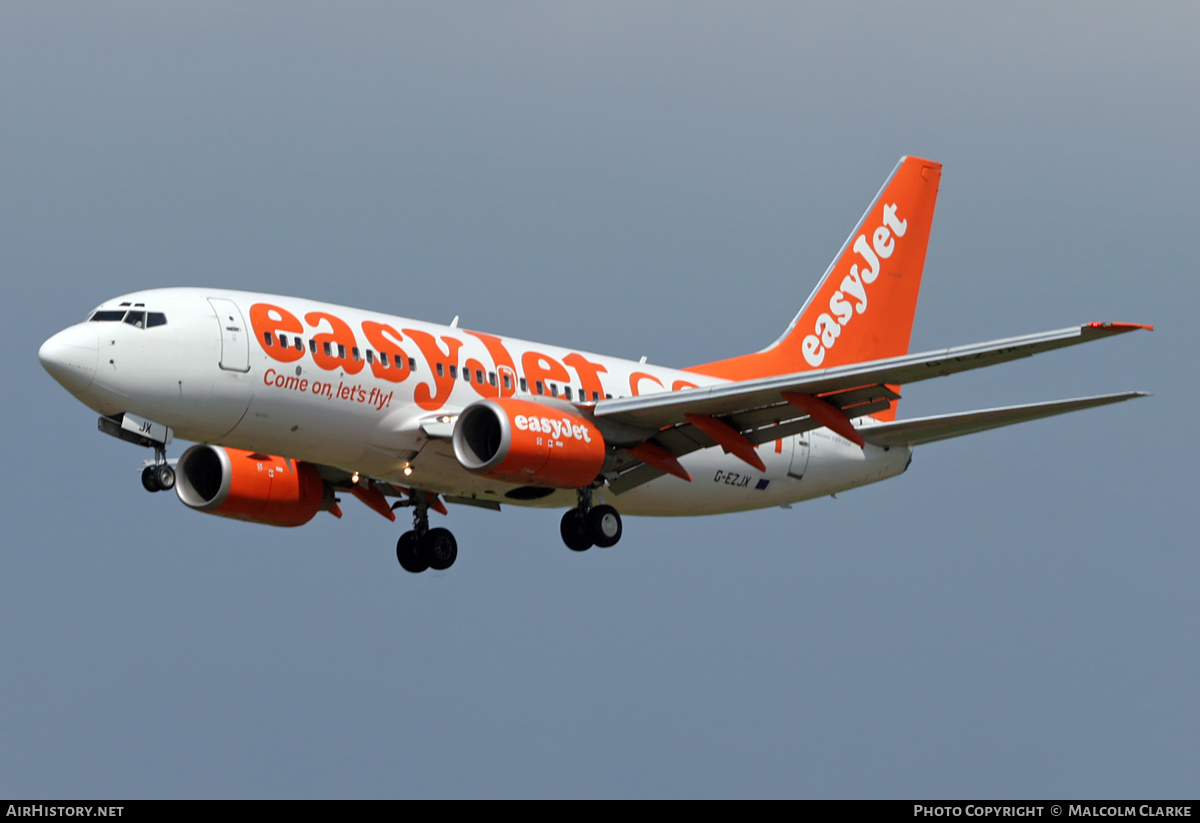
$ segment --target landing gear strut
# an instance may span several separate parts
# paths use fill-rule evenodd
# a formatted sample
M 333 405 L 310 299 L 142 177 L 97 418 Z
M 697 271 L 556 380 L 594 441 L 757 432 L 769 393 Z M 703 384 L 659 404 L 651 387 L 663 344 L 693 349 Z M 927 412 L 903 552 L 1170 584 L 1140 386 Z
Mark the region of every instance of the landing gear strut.
M 430 568 L 438 571 L 448 569 L 455 562 L 457 555 L 457 543 L 451 532 L 443 528 L 429 529 L 428 514 L 430 497 L 427 493 L 414 490 L 412 499 L 396 505 L 400 506 L 409 505 L 413 506 L 413 530 L 406 532 L 398 539 L 396 547 L 397 558 L 402 568 L 411 573 L 418 573 Z
M 156 444 L 154 464 L 144 467 L 142 474 L 142 484 L 147 491 L 154 492 L 171 490 L 175 485 L 176 479 L 174 470 L 166 461 L 165 447 Z
M 607 505 L 593 506 L 591 487 L 587 487 L 576 490 L 579 502 L 577 508 L 566 511 L 560 523 L 560 533 L 566 546 L 573 551 L 582 552 L 594 545 L 603 548 L 611 547 L 619 541 L 622 534 L 622 525 L 620 516 L 616 509 Z

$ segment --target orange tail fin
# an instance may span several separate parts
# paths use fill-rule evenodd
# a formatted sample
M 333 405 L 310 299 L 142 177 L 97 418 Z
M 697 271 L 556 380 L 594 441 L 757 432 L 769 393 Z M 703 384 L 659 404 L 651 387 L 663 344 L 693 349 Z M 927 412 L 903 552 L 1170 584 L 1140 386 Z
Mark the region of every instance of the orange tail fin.
M 940 178 L 941 164 L 909 156 L 901 160 L 783 336 L 764 351 L 691 367 L 687 370 L 732 380 L 741 380 L 855 363 L 907 354 Z

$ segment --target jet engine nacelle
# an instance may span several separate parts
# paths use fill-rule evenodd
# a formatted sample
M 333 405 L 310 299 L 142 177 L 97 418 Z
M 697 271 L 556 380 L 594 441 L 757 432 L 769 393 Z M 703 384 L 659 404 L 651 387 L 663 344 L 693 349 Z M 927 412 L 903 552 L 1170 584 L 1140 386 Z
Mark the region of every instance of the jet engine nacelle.
M 280 457 L 210 445 L 196 445 L 185 451 L 178 461 L 176 489 L 179 498 L 186 505 L 199 511 L 245 521 L 283 527 L 299 526 L 309 522 L 319 510 L 330 508 L 334 500 L 314 465 Z
M 577 415 L 544 404 L 510 398 L 479 400 L 460 412 L 453 434 L 454 451 L 459 463 L 469 471 L 506 482 L 557 488 L 577 488 L 590 485 L 602 468 L 607 453 L 604 438 L 593 423 Z

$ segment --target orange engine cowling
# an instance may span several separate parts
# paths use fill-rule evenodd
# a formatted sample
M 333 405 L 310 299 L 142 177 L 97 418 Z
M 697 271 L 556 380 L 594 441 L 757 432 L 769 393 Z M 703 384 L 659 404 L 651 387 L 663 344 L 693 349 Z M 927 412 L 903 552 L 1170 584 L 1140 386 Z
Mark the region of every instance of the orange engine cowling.
M 191 508 L 208 513 L 256 523 L 285 527 L 299 526 L 308 522 L 333 499 L 314 465 L 281 457 L 209 445 L 196 445 L 186 450 L 178 461 L 176 491 L 181 501 Z
M 577 488 L 590 485 L 602 468 L 606 454 L 604 438 L 594 424 L 577 415 L 540 403 L 509 398 L 479 400 L 463 410 L 456 423 L 453 435 L 454 450 L 459 463 L 469 471 L 503 481 L 544 487 Z

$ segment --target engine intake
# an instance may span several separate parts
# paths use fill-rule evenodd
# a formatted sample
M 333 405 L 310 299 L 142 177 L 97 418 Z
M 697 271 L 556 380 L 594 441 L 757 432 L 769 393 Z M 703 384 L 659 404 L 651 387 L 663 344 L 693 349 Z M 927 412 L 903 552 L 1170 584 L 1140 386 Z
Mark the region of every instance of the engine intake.
M 532 401 L 504 398 L 477 401 L 460 412 L 453 434 L 453 444 L 456 457 L 461 465 L 471 472 L 503 481 L 528 485 L 559 488 L 578 488 L 591 484 L 604 464 L 606 449 L 604 438 L 594 424 L 580 416 Z
M 245 521 L 284 527 L 298 526 L 309 522 L 318 511 L 328 508 L 333 498 L 314 465 L 281 457 L 210 445 L 196 445 L 185 451 L 178 461 L 176 491 L 183 504 L 199 511 Z

